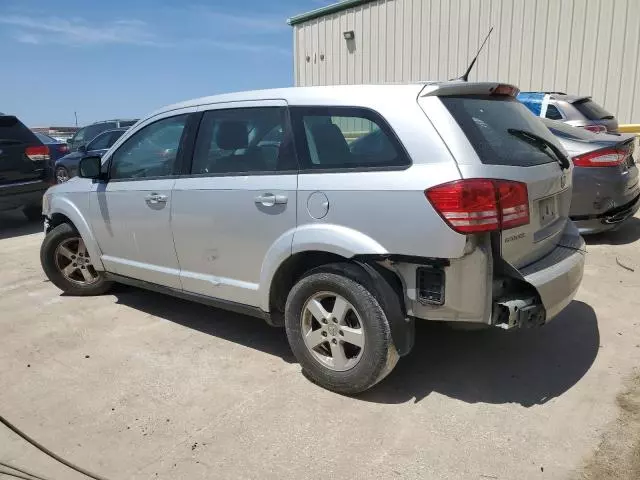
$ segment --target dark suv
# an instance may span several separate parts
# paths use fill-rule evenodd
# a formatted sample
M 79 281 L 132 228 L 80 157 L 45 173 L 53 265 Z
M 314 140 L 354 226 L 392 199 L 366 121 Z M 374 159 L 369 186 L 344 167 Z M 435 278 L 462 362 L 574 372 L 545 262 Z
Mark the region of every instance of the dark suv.
M 50 157 L 49 146 L 44 145 L 42 141 L 15 116 L 0 114 L 0 211 L 22 207 L 25 214 L 29 219 L 38 219 L 41 215 L 41 209 L 42 195 L 50 184 L 51 174 L 49 163 Z
M 131 127 L 133 125 L 139 120 L 136 119 L 115 119 L 113 120 L 101 121 L 86 126 L 78 130 L 68 142 L 70 152 L 76 152 L 80 146 L 87 144 L 100 134 L 108 130 Z

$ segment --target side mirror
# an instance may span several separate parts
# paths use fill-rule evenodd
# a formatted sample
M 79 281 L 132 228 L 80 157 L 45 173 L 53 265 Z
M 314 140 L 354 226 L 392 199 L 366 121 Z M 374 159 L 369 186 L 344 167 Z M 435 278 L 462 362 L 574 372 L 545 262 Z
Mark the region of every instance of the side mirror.
M 80 145 L 77 149 L 77 151 L 81 153 L 85 153 L 87 150 L 87 146 L 85 145 Z
M 101 175 L 101 157 L 97 156 L 88 156 L 80 160 L 78 169 L 79 177 L 84 178 L 98 179 Z

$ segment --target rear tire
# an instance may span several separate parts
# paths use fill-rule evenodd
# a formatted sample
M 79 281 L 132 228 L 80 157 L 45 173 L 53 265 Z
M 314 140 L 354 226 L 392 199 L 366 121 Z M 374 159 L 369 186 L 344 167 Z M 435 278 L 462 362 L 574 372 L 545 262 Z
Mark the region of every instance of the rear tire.
M 104 272 L 95 270 L 80 234 L 70 224 L 64 223 L 57 226 L 46 235 L 41 247 L 40 255 L 42 268 L 50 281 L 65 293 L 78 296 L 90 296 L 104 294 L 112 287 L 112 282 L 106 280 Z
M 324 270 L 320 268 L 312 271 L 296 283 L 288 295 L 285 310 L 285 325 L 289 343 L 306 376 L 322 387 L 343 394 L 356 394 L 367 390 L 384 378 L 394 367 L 399 359 L 392 340 L 388 319 L 385 312 L 372 293 L 362 285 L 368 282 L 336 273 L 334 264 Z

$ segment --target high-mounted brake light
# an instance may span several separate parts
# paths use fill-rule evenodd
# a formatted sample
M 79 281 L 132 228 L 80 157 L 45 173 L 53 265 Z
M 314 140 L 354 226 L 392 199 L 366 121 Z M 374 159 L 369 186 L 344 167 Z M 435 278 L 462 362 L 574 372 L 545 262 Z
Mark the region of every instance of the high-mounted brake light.
M 49 161 L 49 148 L 43 144 L 39 146 L 30 146 L 25 149 L 25 153 L 28 158 L 33 161 Z
M 494 95 L 505 95 L 514 97 L 518 94 L 519 90 L 518 88 L 511 85 L 503 84 L 499 84 L 491 93 Z
M 585 129 L 594 133 L 602 133 L 607 132 L 607 128 L 603 125 L 594 124 L 592 125 L 587 125 L 580 127 Z
M 617 166 L 623 163 L 628 155 L 627 151 L 611 148 L 601 150 L 573 157 L 573 164 L 580 167 L 606 167 Z
M 455 231 L 465 234 L 509 229 L 529 223 L 529 211 L 527 186 L 523 183 L 503 180 L 485 179 L 468 179 L 451 182 L 433 187 L 425 191 L 426 197 L 449 226 Z

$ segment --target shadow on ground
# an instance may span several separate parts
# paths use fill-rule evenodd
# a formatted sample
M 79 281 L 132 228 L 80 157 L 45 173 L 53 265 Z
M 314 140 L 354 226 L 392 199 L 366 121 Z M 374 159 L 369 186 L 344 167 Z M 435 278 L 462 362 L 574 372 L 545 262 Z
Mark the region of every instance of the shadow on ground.
M 558 317 L 542 328 L 509 332 L 494 329 L 472 332 L 456 331 L 432 324 L 418 323 L 415 349 L 409 356 L 402 358 L 390 376 L 373 389 L 359 396 L 361 400 L 384 403 L 397 403 L 412 400 L 418 402 L 433 392 L 470 403 L 480 402 L 497 404 L 517 403 L 527 407 L 544 403 L 570 389 L 588 370 L 594 361 L 599 350 L 599 334 L 596 315 L 593 309 L 585 303 L 574 301 Z
M 631 217 L 622 224 L 618 230 L 593 235 L 589 235 L 584 237 L 587 244 L 592 245 L 604 244 L 605 245 L 622 245 L 632 243 L 640 239 L 640 218 Z
M 15 210 L 16 211 L 0 212 L 0 240 L 10 238 L 31 234 L 43 231 L 43 225 L 42 221 L 28 221 L 21 211 Z
M 138 289 L 118 284 L 114 293 L 118 303 L 201 332 L 221 338 L 272 355 L 277 356 L 289 363 L 294 363 L 295 359 L 290 349 L 283 329 L 270 327 L 261 319 L 235 313 L 153 292 Z
M 458 331 L 436 324 L 418 321 L 415 348 L 410 355 L 400 360 L 396 368 L 386 379 L 369 391 L 357 397 L 359 400 L 380 403 L 402 403 L 412 400 L 416 402 L 435 392 L 470 403 L 517 403 L 527 407 L 544 403 L 570 389 L 588 370 L 594 361 L 599 350 L 599 332 L 595 311 L 585 303 L 574 301 L 555 319 L 543 328 L 510 332 L 494 329 L 472 332 Z M 259 319 L 233 313 L 155 293 L 119 286 L 115 294 L 119 303 L 201 332 L 231 341 L 281 358 L 290 363 L 295 361 L 287 342 L 284 330 L 270 327 Z

